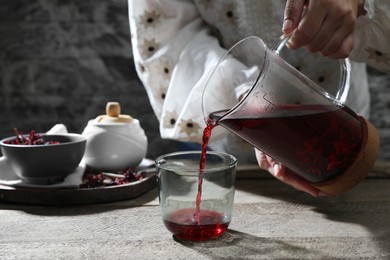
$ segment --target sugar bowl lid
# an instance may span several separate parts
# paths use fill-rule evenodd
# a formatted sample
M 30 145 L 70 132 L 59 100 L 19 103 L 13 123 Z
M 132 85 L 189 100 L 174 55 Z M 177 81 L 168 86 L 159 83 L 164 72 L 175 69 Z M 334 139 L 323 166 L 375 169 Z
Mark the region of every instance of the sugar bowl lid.
M 135 119 L 129 115 L 121 114 L 121 108 L 119 102 L 108 102 L 106 106 L 106 115 L 99 115 L 94 121 L 94 123 L 130 123 Z

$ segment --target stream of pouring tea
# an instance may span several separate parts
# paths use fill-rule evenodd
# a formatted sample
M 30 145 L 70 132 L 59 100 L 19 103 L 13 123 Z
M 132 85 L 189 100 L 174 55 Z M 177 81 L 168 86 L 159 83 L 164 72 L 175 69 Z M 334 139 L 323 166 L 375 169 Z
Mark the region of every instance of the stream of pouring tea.
M 215 122 L 209 121 L 211 122 L 208 122 L 203 132 L 202 141 L 202 148 L 200 160 L 199 165 L 198 187 L 198 190 L 196 200 L 196 206 L 195 219 L 197 223 L 200 223 L 200 205 L 201 203 L 202 191 L 203 175 L 206 161 L 207 151 L 207 146 L 210 139 L 212 133 L 212 129 L 216 126 Z

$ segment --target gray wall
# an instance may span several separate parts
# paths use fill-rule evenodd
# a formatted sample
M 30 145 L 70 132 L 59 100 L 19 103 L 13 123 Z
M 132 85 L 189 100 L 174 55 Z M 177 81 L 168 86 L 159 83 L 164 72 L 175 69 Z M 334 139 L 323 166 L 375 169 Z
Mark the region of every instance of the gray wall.
M 148 158 L 153 158 L 163 153 L 175 150 L 175 144 L 161 139 L 158 132 L 158 123 L 150 106 L 145 92 L 137 77 L 133 64 L 128 21 L 127 0 L 13 0 L 2 2 L 0 9 L 0 138 L 13 135 L 13 126 L 26 133 L 32 129 L 45 132 L 57 123 L 64 123 L 70 131 L 81 133 L 88 120 L 105 113 L 105 106 L 107 101 L 120 101 L 122 108 L 122 113 L 129 114 L 140 120 L 150 142 L 148 153 Z
M 7 1 L 3 0 L 0 11 L 0 138 L 13 135 L 13 126 L 25 132 L 30 130 L 45 131 L 56 123 L 64 123 L 71 132 L 81 132 L 89 119 L 105 112 L 105 104 L 109 101 L 119 101 L 122 105 L 122 112 L 139 119 L 149 139 L 148 158 L 154 158 L 163 153 L 176 150 L 176 143 L 159 138 L 157 121 L 150 107 L 146 94 L 137 77 L 132 59 L 126 0 L 17 0 Z M 390 159 L 390 76 L 370 69 L 371 94 L 373 105 L 371 119 L 378 128 L 382 137 L 382 149 L 379 157 Z

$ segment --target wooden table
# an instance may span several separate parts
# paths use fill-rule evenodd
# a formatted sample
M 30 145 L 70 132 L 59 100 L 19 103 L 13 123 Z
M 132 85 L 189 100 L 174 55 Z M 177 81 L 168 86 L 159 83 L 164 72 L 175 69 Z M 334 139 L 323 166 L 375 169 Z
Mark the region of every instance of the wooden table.
M 389 166 L 382 166 L 375 168 L 367 179 L 354 189 L 339 196 L 331 198 L 325 197 L 315 198 L 295 190 L 259 171 L 255 174 L 248 174 L 244 171 L 238 173 L 233 220 L 227 233 L 217 240 L 199 243 L 180 243 L 174 240 L 162 223 L 156 187 L 136 199 L 106 204 L 63 206 L 37 206 L 14 204 L 0 204 L 0 259 L 283 259 L 287 258 L 302 259 L 390 259 L 390 175 Z

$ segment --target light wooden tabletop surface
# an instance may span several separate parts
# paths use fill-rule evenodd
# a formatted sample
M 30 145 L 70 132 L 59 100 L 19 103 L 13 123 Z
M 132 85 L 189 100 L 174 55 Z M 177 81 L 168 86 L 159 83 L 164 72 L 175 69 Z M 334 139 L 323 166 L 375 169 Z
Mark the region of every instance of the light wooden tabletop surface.
M 390 259 L 390 176 L 387 165 L 373 170 L 367 178 L 353 190 L 333 198 L 323 197 L 315 198 L 295 190 L 261 172 L 257 175 L 243 173 L 238 175 L 233 218 L 228 232 L 218 239 L 200 243 L 180 243 L 174 240 L 171 235 L 165 228 L 161 219 L 156 187 L 135 199 L 105 204 L 58 206 L 38 206 L 14 204 L 0 204 L 0 259 L 287 259 Z

